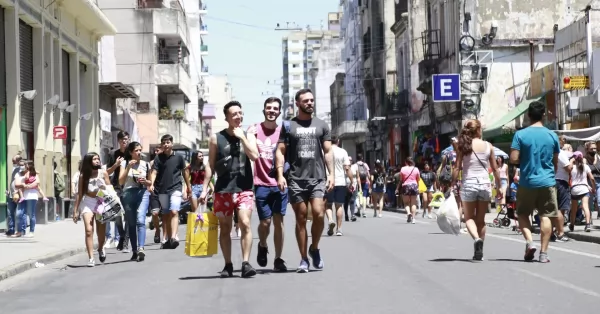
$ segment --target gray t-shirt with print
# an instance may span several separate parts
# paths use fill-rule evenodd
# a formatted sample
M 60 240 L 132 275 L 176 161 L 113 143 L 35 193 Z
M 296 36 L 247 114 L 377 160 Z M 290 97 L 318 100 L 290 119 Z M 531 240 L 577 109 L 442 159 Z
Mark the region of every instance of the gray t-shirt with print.
M 317 118 L 313 118 L 309 120 L 301 120 L 296 117 L 290 120 L 290 129 L 288 134 L 286 128 L 282 128 L 280 134 L 279 143 L 287 143 L 286 153 L 290 168 L 289 179 L 297 181 L 322 180 L 326 180 L 326 169 L 325 160 L 323 152 L 323 142 L 332 140 L 329 127 L 323 120 Z
M 123 190 L 130 188 L 146 188 L 138 182 L 138 178 L 146 178 L 149 171 L 149 163 L 143 160 L 141 160 L 133 166 L 129 171 L 127 175 L 126 181 L 123 186 Z M 126 167 L 127 165 L 125 159 L 121 163 L 121 167 Z

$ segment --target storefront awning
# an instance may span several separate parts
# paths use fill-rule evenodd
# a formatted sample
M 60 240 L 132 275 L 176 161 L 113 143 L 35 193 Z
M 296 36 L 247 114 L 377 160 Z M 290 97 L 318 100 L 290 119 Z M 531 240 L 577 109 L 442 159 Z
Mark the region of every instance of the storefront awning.
M 541 99 L 545 97 L 548 92 L 546 92 L 536 97 L 525 100 L 520 103 L 513 109 L 503 116 L 498 120 L 494 123 L 486 128 L 483 132 L 483 137 L 488 138 L 495 137 L 503 134 L 504 126 L 519 117 L 523 114 L 528 110 L 530 104 Z
M 133 89 L 119 82 L 103 82 L 99 83 L 99 87 L 100 91 L 105 93 L 111 97 L 116 99 L 123 98 L 138 98 L 138 96 Z
M 587 141 L 600 141 L 600 126 L 595 126 L 597 127 L 592 127 L 588 128 L 572 130 L 555 130 L 556 133 L 560 135 L 564 135 L 567 140 L 588 142 Z

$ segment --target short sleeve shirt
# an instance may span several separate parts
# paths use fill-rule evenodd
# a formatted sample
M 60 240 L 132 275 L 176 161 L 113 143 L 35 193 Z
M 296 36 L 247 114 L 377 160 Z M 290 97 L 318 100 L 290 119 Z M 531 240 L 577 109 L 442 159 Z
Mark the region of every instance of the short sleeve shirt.
M 558 159 L 558 167 L 556 175 L 556 179 L 568 182 L 570 177 L 568 172 L 564 169 L 570 164 L 569 158 L 571 157 L 572 153 L 562 150 L 559 152 Z
M 145 187 L 138 182 L 138 178 L 146 178 L 149 170 L 149 164 L 145 161 L 141 160 L 137 163 L 130 169 L 125 182 L 123 186 L 123 190 L 130 188 L 142 188 Z M 124 167 L 126 169 L 127 164 L 125 160 L 121 161 L 121 167 Z
M 183 177 L 182 174 L 186 167 L 186 162 L 182 156 L 175 154 L 168 155 L 161 153 L 156 156 L 153 165 L 153 170 L 157 171 L 155 182 L 155 187 L 158 194 L 168 194 L 174 191 L 181 190 Z
M 544 127 L 530 126 L 515 133 L 511 147 L 511 149 L 519 151 L 520 167 L 520 185 L 527 188 L 538 188 L 555 186 L 556 183 L 553 159 L 554 155 L 560 152 L 558 137 L 555 133 Z
M 323 152 L 323 144 L 327 141 L 331 141 L 331 136 L 329 126 L 322 120 L 317 118 L 313 118 L 309 120 L 301 120 L 296 117 L 290 120 L 289 135 L 286 129 L 282 127 L 278 143 L 287 143 L 287 155 L 289 159 L 290 168 L 289 179 L 299 181 L 326 180 L 326 171 L 325 160 Z
M 347 186 L 346 178 L 347 179 L 346 173 L 345 166 L 350 166 L 350 162 L 348 154 L 346 150 L 342 148 L 337 146 L 333 146 L 334 164 L 335 171 L 334 176 L 334 186 Z

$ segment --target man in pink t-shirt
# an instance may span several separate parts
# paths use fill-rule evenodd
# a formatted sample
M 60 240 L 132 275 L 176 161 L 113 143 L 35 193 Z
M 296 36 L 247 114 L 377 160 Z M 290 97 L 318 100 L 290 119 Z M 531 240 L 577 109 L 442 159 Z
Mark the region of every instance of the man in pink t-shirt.
M 270 230 L 272 219 L 275 230 L 275 250 L 274 271 L 283 272 L 287 272 L 287 267 L 282 257 L 284 225 L 283 221 L 288 203 L 288 194 L 287 189 L 282 192 L 278 187 L 276 179 L 269 176 L 271 170 L 273 165 L 273 154 L 280 136 L 281 126 L 277 126 L 276 119 L 279 117 L 282 103 L 281 100 L 275 97 L 269 97 L 264 103 L 263 113 L 265 117 L 264 122 L 250 127 L 247 133 L 255 135 L 259 157 L 255 162 L 254 186 L 255 192 L 255 201 L 260 223 L 258 228 L 259 238 L 257 262 L 261 267 L 267 266 L 268 260 L 268 251 L 267 240 Z

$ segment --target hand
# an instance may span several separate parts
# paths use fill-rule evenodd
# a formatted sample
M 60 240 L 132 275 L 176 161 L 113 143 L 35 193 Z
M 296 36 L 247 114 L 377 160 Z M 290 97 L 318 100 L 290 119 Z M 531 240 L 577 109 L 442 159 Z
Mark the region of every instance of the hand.
M 132 168 L 136 164 L 139 162 L 135 160 L 130 160 L 127 165 L 128 168 Z
M 282 176 L 280 176 L 277 181 L 278 185 L 279 188 L 281 192 L 284 192 L 287 187 L 287 183 L 286 179 Z
M 327 192 L 331 192 L 332 191 L 334 187 L 334 182 L 335 184 L 333 176 L 330 175 L 327 180 Z
M 255 135 L 255 137 L 257 133 L 257 129 L 256 125 L 252 125 L 246 130 L 247 134 Z
M 200 195 L 199 199 L 199 203 L 201 204 L 205 204 L 207 199 L 207 191 L 205 190 L 203 190 Z
M 233 133 L 235 137 L 241 140 L 245 138 L 244 133 L 241 127 L 236 127 L 235 129 L 234 127 Z
M 149 182 L 146 178 L 140 177 L 137 178 L 138 183 L 142 184 L 143 185 L 147 185 L 148 181 Z
M 496 198 L 499 199 L 503 198 L 503 194 L 500 188 L 496 188 Z
M 77 224 L 79 219 L 77 218 L 79 218 L 79 214 L 77 210 L 74 210 L 73 212 L 73 216 L 72 218 L 74 223 Z
M 115 162 L 115 165 L 113 166 L 117 167 L 120 166 L 122 162 L 125 159 L 122 157 L 118 157 Z
M 148 192 L 153 193 L 154 191 L 154 187 L 151 183 L 147 188 Z
M 354 192 L 355 188 L 353 184 L 351 184 L 348 186 L 348 190 L 352 193 Z
M 182 198 L 185 202 L 188 198 L 188 194 L 187 190 L 183 190 L 182 194 Z

